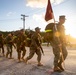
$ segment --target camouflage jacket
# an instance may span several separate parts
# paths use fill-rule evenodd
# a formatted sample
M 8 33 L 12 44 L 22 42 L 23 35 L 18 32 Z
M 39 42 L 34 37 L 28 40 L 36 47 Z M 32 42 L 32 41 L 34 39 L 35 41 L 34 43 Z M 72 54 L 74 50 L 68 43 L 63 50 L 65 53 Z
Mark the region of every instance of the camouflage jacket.
M 0 38 L 0 44 L 4 44 L 4 39 L 1 35 Z
M 62 24 L 61 26 L 58 22 L 57 27 L 57 29 L 59 33 L 59 38 L 61 43 L 65 43 L 64 42 L 66 43 L 66 39 L 65 32 L 65 28 Z
M 8 36 L 5 38 L 6 44 L 12 44 L 12 37 Z
M 19 35 L 15 36 L 15 41 L 17 46 L 25 46 L 26 42 L 26 37 L 28 37 L 24 34 L 17 34 Z
M 41 45 L 41 38 L 40 34 L 35 32 L 32 36 L 31 39 L 31 47 L 37 48 L 38 47 Z

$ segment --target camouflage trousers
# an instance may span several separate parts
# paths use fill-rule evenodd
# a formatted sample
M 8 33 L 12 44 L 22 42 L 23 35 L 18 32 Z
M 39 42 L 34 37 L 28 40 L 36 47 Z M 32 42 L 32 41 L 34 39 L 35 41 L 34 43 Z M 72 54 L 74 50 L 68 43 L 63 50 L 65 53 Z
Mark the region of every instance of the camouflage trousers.
M 63 60 L 67 59 L 66 58 L 68 53 L 65 45 L 63 44 L 61 48 L 62 52 L 60 51 L 60 47 L 55 47 L 53 48 L 54 60 L 54 66 L 58 66 L 58 65 L 63 63 Z M 62 54 L 63 56 L 63 59 L 62 58 Z
M 37 56 L 37 61 L 40 62 L 41 60 L 41 51 L 35 48 L 32 48 L 31 46 L 29 55 L 26 59 L 28 60 L 31 59 L 34 55 L 36 53 L 38 57 Z
M 0 53 L 2 48 L 2 53 L 4 56 L 4 48 L 3 44 L 0 44 Z
M 6 45 L 7 47 L 7 51 L 6 56 L 7 58 L 9 54 L 11 59 L 12 57 L 12 45 L 8 44 Z
M 17 47 L 18 59 L 21 60 L 19 59 L 24 58 L 25 54 L 26 54 L 26 50 L 24 46 L 22 49 L 19 47 Z M 21 56 L 22 56 L 22 57 L 21 58 Z

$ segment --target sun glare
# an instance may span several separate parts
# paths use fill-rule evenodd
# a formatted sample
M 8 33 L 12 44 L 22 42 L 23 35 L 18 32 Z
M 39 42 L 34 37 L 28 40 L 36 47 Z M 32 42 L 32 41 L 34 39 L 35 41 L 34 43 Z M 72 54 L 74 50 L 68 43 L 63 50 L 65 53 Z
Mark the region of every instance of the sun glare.
M 65 25 L 66 30 L 66 34 L 70 34 L 72 37 L 76 38 L 76 25 L 71 24 L 69 25 Z

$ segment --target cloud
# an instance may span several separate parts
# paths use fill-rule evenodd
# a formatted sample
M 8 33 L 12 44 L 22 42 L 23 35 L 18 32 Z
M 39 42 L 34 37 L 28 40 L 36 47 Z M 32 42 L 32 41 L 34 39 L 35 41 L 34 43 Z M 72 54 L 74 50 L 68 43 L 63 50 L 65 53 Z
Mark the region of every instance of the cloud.
M 47 3 L 48 0 L 27 0 L 27 2 L 26 6 L 28 6 L 34 8 L 42 8 L 46 7 Z M 59 4 L 64 1 L 62 0 L 51 0 L 51 3 L 58 4 Z
M 29 6 L 35 8 L 41 8 L 45 7 L 45 6 L 47 2 L 47 0 L 43 1 L 45 0 L 27 0 L 27 6 Z
M 32 16 L 34 21 L 36 22 L 36 25 L 34 27 L 36 26 L 37 28 L 37 26 L 41 28 L 42 31 L 44 31 L 45 27 L 47 24 L 47 23 L 44 19 L 44 13 L 40 14 L 35 14 Z
M 51 23 L 49 22 L 54 22 L 53 19 L 50 20 L 46 22 L 44 18 L 45 18 L 45 13 L 41 13 L 43 14 L 35 14 L 33 15 L 33 19 L 37 22 L 39 22 L 45 25 L 46 24 Z
M 65 0 L 55 0 L 54 3 L 55 4 L 59 4 L 63 2 Z
M 44 13 L 40 14 L 35 14 L 33 15 L 33 19 L 37 22 L 43 23 L 46 24 L 46 22 L 44 18 Z
M 53 22 L 53 20 L 49 20 L 48 22 L 45 21 L 44 16 L 46 14 L 43 13 L 41 14 L 35 14 L 31 17 L 33 17 L 33 19 L 41 29 L 43 31 L 44 31 L 47 24 L 51 22 Z M 36 26 L 36 25 L 35 24 L 35 26 Z
M 34 13 L 33 18 L 34 20 L 39 21 L 44 21 L 43 15 L 35 14 Z
M 8 11 L 7 16 L 11 16 L 16 14 L 16 12 L 9 12 Z

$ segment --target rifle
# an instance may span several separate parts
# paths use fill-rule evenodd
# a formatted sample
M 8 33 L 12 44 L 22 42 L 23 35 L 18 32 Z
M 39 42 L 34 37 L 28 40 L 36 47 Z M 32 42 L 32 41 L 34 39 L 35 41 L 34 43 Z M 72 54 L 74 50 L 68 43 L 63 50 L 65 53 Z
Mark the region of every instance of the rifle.
M 43 55 L 44 55 L 44 52 L 42 46 L 40 44 L 40 48 Z

